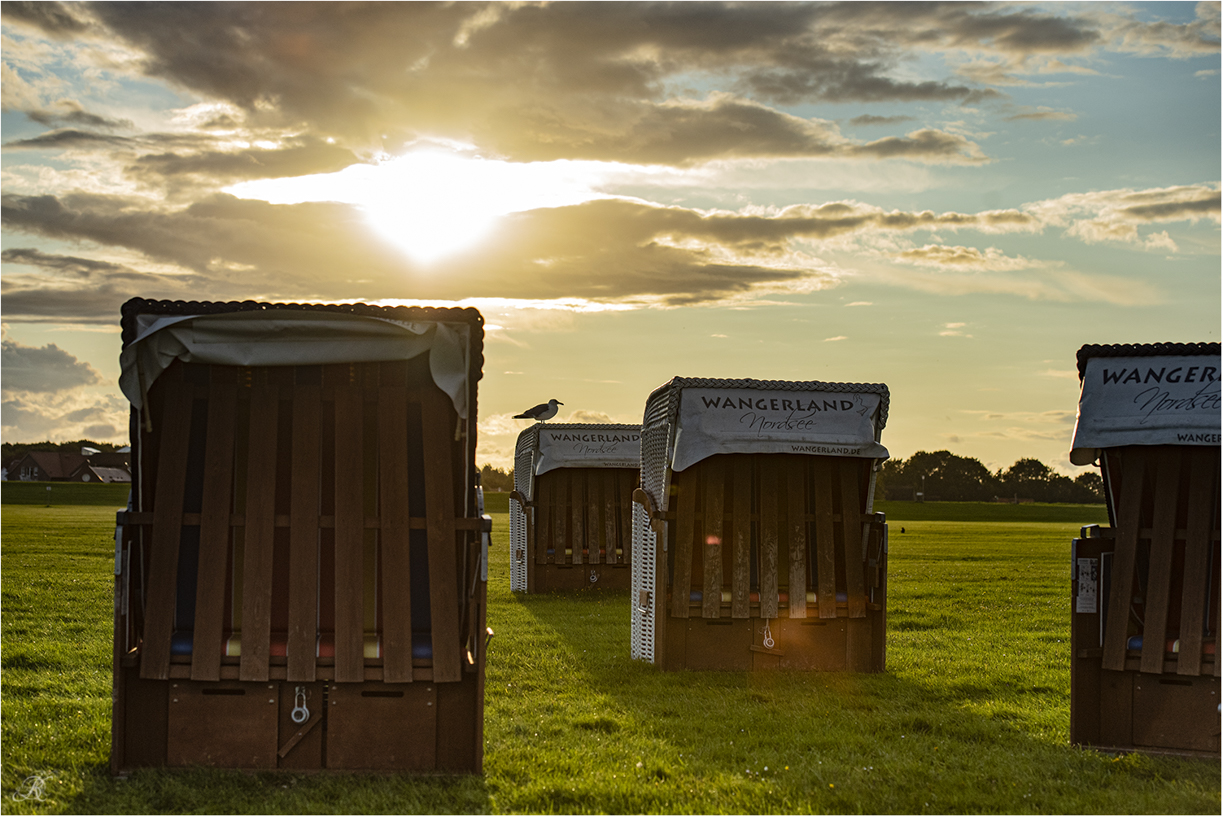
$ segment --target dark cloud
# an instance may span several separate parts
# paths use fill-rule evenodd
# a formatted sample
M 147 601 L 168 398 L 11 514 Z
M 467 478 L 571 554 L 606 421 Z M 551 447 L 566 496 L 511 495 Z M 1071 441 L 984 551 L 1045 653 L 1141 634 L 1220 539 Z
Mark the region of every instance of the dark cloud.
M 214 136 L 205 132 L 177 133 L 150 133 L 128 136 L 69 128 L 64 128 L 4 143 L 5 150 L 38 150 L 55 149 L 82 152 L 101 152 L 125 162 L 125 171 L 129 177 L 142 183 L 181 192 L 185 188 L 204 188 L 209 190 L 246 180 L 303 176 L 337 171 L 362 161 L 353 151 L 308 135 L 269 139 L 277 144 L 272 147 L 252 146 L 234 147 L 235 138 L 227 136 Z
M 87 363 L 78 359 L 54 344 L 38 347 L 27 346 L 5 338 L 0 344 L 0 363 L 3 369 L 3 389 L 5 393 L 20 392 L 48 393 L 65 391 L 102 382 L 100 374 Z
M 1035 111 L 1015 114 L 1003 118 L 1007 121 L 1075 121 L 1078 115 L 1071 112 L 1047 111 Z
M 25 149 L 35 150 L 46 149 L 83 149 L 87 150 L 131 146 L 136 143 L 129 137 L 85 131 L 71 128 L 64 128 L 45 132 L 36 136 L 4 143 L 4 148 L 20 150 Z
M 932 129 L 864 145 L 843 137 L 834 124 L 790 115 L 764 105 L 728 95 L 716 95 L 702 102 L 674 101 L 661 104 L 620 105 L 616 129 L 596 126 L 597 117 L 588 117 L 589 126 L 554 133 L 543 143 L 534 138 L 555 116 L 537 111 L 509 112 L 477 133 L 481 142 L 525 160 L 544 160 L 566 157 L 681 166 L 717 159 L 756 158 L 901 158 L 929 162 L 981 161 L 985 158 L 976 144 L 960 136 Z
M 576 206 L 536 210 L 507 216 L 484 243 L 446 259 L 444 273 L 415 265 L 372 233 L 357 209 L 337 204 L 273 205 L 218 195 L 184 208 L 155 211 L 141 209 L 136 202 L 97 196 L 4 198 L 2 215 L 8 230 L 63 240 L 88 241 L 138 252 L 152 260 L 191 272 L 187 275 L 152 274 L 121 269 L 80 272 L 85 266 L 74 260 L 15 251 L 10 262 L 36 264 L 56 278 L 5 276 L 4 309 L 9 318 L 59 313 L 98 319 L 100 309 L 112 316 L 123 294 L 150 297 L 197 297 L 204 280 L 210 299 L 459 299 L 477 293 L 485 297 L 538 298 L 578 297 L 607 301 L 663 301 L 673 304 L 715 301 L 754 292 L 825 287 L 837 278 L 793 242 L 818 241 L 874 231 L 977 229 L 989 232 L 1037 229 L 1039 221 L 1017 210 L 975 214 L 892 211 L 851 203 L 791 207 L 775 215 L 712 214 L 623 200 L 595 201 Z
M 848 152 L 853 156 L 883 159 L 894 158 L 903 158 L 927 161 L 988 161 L 975 143 L 961 136 L 934 129 L 924 129 L 909 134 L 904 137 L 888 137 L 851 148 Z
M 1180 200 L 1134 205 L 1123 208 L 1122 212 L 1134 219 L 1144 221 L 1163 221 L 1209 217 L 1219 218 L 1221 204 L 1219 191 L 1206 190 Z
M 40 250 L 31 248 L 13 248 L 0 252 L 0 262 L 36 267 L 77 278 L 87 278 L 99 274 L 132 273 L 130 269 L 125 266 L 106 261 L 78 257 L 44 253 Z
M 208 281 L 195 274 L 159 274 L 138 271 L 124 265 L 89 258 L 45 253 L 37 249 L 15 248 L 0 253 L 3 263 L 35 269 L 34 273 L 6 272 L 0 284 L 6 320 L 29 322 L 52 322 L 66 318 L 80 323 L 116 323 L 122 303 L 135 296 L 162 299 L 197 299 L 200 291 L 208 286 Z
M 888 116 L 868 115 L 860 115 L 849 120 L 850 124 L 856 126 L 884 126 L 898 124 L 908 121 L 912 121 L 913 117 L 905 115 Z
M 146 182 L 176 186 L 190 184 L 208 187 L 217 187 L 247 180 L 292 177 L 335 172 L 359 162 L 358 157 L 350 150 L 308 137 L 303 137 L 276 148 L 251 147 L 234 150 L 205 149 L 179 152 L 148 153 L 135 158 L 126 168 L 128 175 Z
M 131 129 L 135 125 L 128 119 L 113 119 L 89 112 L 77 100 L 63 99 L 56 102 L 51 108 L 27 111 L 26 115 L 32 120 L 49 127 L 76 126 L 106 130 Z
M 90 23 L 75 14 L 84 4 L 53 2 L 15 2 L 7 0 L 0 7 L 0 17 L 6 23 L 24 24 L 52 36 L 66 37 L 84 33 L 90 29 Z
M 393 148 L 421 135 L 471 139 L 512 158 L 596 158 L 688 164 L 728 156 L 824 156 L 831 146 L 820 135 L 763 106 L 828 101 L 936 101 L 974 103 L 999 94 L 989 87 L 946 78 L 911 80 L 894 72 L 906 57 L 922 50 L 963 48 L 994 53 L 1080 53 L 1100 42 L 1099 24 L 1081 16 L 970 4 L 764 3 L 742 4 L 563 3 L 550 5 L 381 3 L 99 3 L 86 6 L 96 25 L 91 35 L 116 37 L 142 52 L 144 72 L 241 108 L 254 126 L 304 123 L 311 133 L 340 137 L 355 147 Z M 956 149 L 930 154 L 926 141 L 899 138 L 850 154 L 861 158 L 958 156 Z M 675 88 L 704 76 L 717 78 L 740 99 L 735 103 L 696 103 Z M 27 22 L 61 32 L 86 11 L 56 8 L 19 11 Z

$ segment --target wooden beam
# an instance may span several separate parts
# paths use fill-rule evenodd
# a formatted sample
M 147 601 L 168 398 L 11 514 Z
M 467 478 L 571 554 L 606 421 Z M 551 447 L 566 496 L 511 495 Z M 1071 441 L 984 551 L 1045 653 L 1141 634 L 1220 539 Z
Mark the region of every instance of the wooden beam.
M 200 543 L 192 658 L 192 679 L 199 681 L 219 681 L 224 619 L 224 601 L 229 577 L 227 573 L 231 529 L 229 524 L 233 490 L 234 428 L 236 413 L 236 388 L 234 384 L 213 382 L 210 388 L 200 521 Z
M 269 385 L 255 385 L 251 391 L 244 545 L 242 600 L 242 645 L 239 678 L 244 681 L 264 681 L 268 679 L 268 663 L 270 647 L 272 583 L 273 576 L 276 457 L 279 400 L 276 387 Z
M 161 433 L 153 503 L 154 518 L 151 537 L 140 677 L 148 679 L 164 679 L 168 677 L 171 637 L 173 626 L 183 503 L 193 398 L 187 389 L 172 388 L 166 383 L 167 389 L 158 425 Z M 145 411 L 151 411 L 153 407 L 146 404 Z

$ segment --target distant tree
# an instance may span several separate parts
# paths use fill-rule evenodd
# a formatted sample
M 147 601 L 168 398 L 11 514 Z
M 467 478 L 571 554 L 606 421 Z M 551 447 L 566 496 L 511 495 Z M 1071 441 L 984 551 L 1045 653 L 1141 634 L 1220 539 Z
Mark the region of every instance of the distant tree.
M 989 501 L 997 492 L 996 478 L 984 465 L 974 458 L 959 456 L 945 450 L 933 452 L 919 451 L 907 460 L 888 464 L 887 475 L 888 498 L 913 499 L 917 491 L 924 491 L 926 499 L 953 501 Z
M 87 440 L 78 440 L 66 442 L 56 442 L 46 441 L 34 443 L 0 443 L 0 459 L 5 462 L 22 457 L 28 452 L 41 452 L 70 451 L 79 453 L 82 447 L 90 447 L 104 453 L 110 453 L 116 451 L 122 444 L 98 442 Z
M 514 489 L 513 477 L 513 468 L 507 473 L 500 469 L 492 467 L 486 464 L 481 468 L 480 475 L 481 486 L 487 491 L 501 491 L 508 492 Z
M 1022 458 L 1004 471 L 1000 470 L 997 475 L 1001 486 L 1002 496 L 1028 498 L 1038 501 L 1047 501 L 1055 474 L 1049 466 L 1033 458 Z
M 1089 471 L 1080 474 L 1073 480 L 1081 497 L 1085 497 L 1079 501 L 1086 503 L 1104 502 L 1104 489 L 1102 475 L 1096 471 Z

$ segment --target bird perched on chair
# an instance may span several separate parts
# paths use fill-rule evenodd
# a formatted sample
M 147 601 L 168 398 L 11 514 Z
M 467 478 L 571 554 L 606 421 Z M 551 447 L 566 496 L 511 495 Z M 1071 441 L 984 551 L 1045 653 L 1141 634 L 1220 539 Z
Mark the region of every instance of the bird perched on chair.
M 514 416 L 514 419 L 526 419 L 535 420 L 541 422 L 551 419 L 557 414 L 558 406 L 564 404 L 555 399 L 551 399 L 546 403 L 537 405 L 527 410 L 520 414 Z

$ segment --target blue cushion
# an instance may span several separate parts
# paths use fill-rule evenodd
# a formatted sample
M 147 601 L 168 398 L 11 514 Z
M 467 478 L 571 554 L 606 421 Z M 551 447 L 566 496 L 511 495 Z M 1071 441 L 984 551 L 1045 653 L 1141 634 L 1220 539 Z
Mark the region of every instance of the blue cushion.
M 431 659 L 433 654 L 432 650 L 431 633 L 425 632 L 414 631 L 412 635 L 412 657 L 415 659 Z
M 180 656 L 188 656 L 193 654 L 193 632 L 189 630 L 175 631 L 171 637 L 171 655 Z

